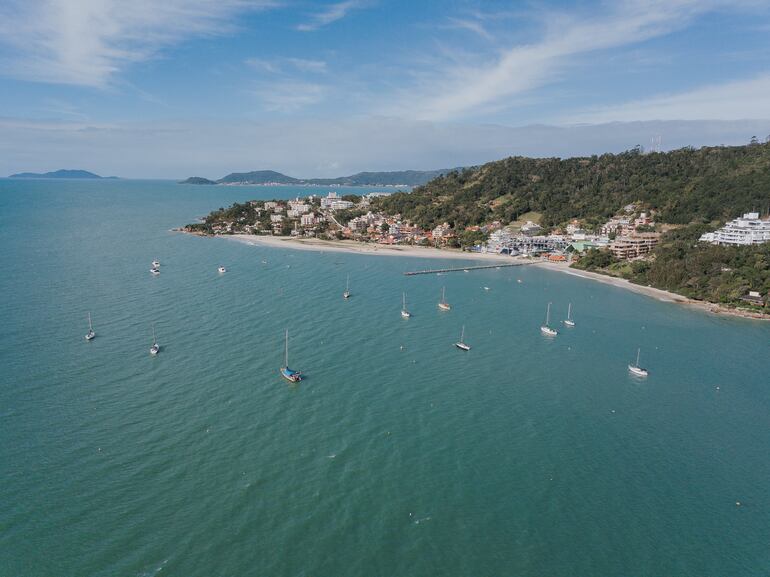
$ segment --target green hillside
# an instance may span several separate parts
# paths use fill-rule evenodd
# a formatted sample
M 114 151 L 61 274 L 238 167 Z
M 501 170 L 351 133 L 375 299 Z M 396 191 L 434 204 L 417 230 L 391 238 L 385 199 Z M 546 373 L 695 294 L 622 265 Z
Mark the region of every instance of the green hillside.
M 752 144 L 747 146 L 687 148 L 664 153 L 643 154 L 638 149 L 623 153 L 570 159 L 513 157 L 441 176 L 409 193 L 399 193 L 376 200 L 377 207 L 391 214 L 398 213 L 424 227 L 431 227 L 446 221 L 455 226 L 462 227 L 497 220 L 507 223 L 530 211 L 541 213 L 543 226 L 554 226 L 574 218 L 582 218 L 595 225 L 611 216 L 628 203 L 637 202 L 660 211 L 657 220 L 665 223 L 680 224 L 726 220 L 754 208 L 766 208 L 770 199 L 770 144 Z

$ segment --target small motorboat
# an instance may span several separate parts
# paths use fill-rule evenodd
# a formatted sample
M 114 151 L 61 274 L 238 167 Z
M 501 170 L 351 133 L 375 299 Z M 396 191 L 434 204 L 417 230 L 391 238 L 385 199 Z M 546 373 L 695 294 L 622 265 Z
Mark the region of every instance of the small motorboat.
M 226 273 L 227 271 L 227 269 L 223 266 L 221 266 L 218 268 L 218 272 L 221 273 Z

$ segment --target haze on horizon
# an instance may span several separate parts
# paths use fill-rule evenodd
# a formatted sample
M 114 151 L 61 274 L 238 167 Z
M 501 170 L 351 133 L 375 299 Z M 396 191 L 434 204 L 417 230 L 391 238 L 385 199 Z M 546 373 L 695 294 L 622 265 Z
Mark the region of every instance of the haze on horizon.
M 296 177 L 334 177 L 366 170 L 432 169 L 477 164 L 511 155 L 564 156 L 622 151 L 660 136 L 663 149 L 692 145 L 740 144 L 770 135 L 769 4 L 758 0 L 652 0 L 572 3 L 553 0 L 530 4 L 489 0 L 413 3 L 406 0 L 353 0 L 297 3 L 280 0 L 166 0 L 161 6 L 148 0 L 7 0 L 0 8 L 0 174 L 73 168 L 126 177 L 178 178 L 195 175 L 217 178 L 231 171 L 273 169 Z

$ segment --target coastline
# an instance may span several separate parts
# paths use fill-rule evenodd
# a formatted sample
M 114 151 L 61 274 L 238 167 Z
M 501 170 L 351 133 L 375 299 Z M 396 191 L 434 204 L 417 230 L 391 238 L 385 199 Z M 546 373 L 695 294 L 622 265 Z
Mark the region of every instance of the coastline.
M 380 245 L 338 240 L 302 239 L 283 237 L 236 234 L 232 235 L 213 235 L 217 238 L 223 238 L 251 245 L 300 250 L 338 252 L 357 254 L 435 259 L 470 260 L 496 262 L 518 262 L 531 264 L 553 271 L 599 282 L 630 291 L 664 302 L 687 306 L 706 313 L 755 320 L 770 320 L 770 315 L 727 307 L 719 304 L 694 300 L 672 292 L 652 287 L 635 284 L 625 279 L 594 272 L 570 268 L 567 263 L 556 263 L 517 256 L 510 256 L 491 253 L 473 253 L 457 250 L 428 247 L 397 245 Z M 180 229 L 174 229 L 175 232 L 189 233 Z
M 528 259 L 489 253 L 480 253 L 464 252 L 459 250 L 403 245 L 382 245 L 340 240 L 300 239 L 288 237 L 284 237 L 232 234 L 234 235 L 216 235 L 220 238 L 224 238 L 251 245 L 300 250 L 338 252 L 372 255 L 440 259 L 471 260 L 497 262 L 532 262 Z
M 754 320 L 770 320 L 770 315 L 727 307 L 716 303 L 695 300 L 666 290 L 635 284 L 628 280 L 599 273 L 570 268 L 566 263 L 556 263 L 541 261 L 534 264 L 543 268 L 582 278 L 600 282 L 653 298 L 662 302 L 673 303 L 690 307 L 708 313 L 725 316 L 731 316 Z

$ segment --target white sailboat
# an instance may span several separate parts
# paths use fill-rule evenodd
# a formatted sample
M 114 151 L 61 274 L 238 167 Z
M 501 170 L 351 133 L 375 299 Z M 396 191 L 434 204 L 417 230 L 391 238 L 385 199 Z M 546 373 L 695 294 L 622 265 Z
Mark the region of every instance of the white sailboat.
M 545 324 L 541 328 L 542 333 L 548 336 L 555 336 L 559 333 L 556 330 L 550 327 L 550 309 L 551 303 L 549 302 L 547 306 L 547 311 Z
M 401 314 L 402 318 L 409 318 L 411 317 L 411 313 L 407 310 L 405 300 L 405 293 L 406 292 L 402 293 L 402 307 Z
M 455 343 L 455 346 L 460 349 L 465 351 L 469 351 L 471 347 L 464 342 L 464 324 L 462 327 L 461 334 L 459 342 Z
M 93 331 L 91 317 L 90 311 L 88 314 L 88 322 L 89 328 L 88 332 L 85 336 L 85 340 L 89 341 L 95 338 L 95 332 Z
M 156 268 L 156 269 L 160 267 L 160 263 L 157 259 L 152 261 L 152 268 Z
M 160 347 L 157 341 L 155 333 L 154 322 L 152 326 L 153 338 L 153 343 L 150 349 L 150 354 L 154 356 L 155 355 L 157 355 L 160 351 Z
M 628 370 L 633 374 L 639 376 L 644 377 L 648 376 L 648 369 L 643 368 L 639 365 L 640 357 L 640 349 L 638 349 L 637 353 L 636 364 L 628 364 Z
M 343 299 L 348 299 L 351 295 L 349 288 L 349 280 L 350 276 L 348 273 L 347 278 L 346 285 L 346 289 L 343 294 Z
M 218 268 L 218 272 L 222 274 L 227 272 L 227 269 L 223 266 L 219 266 Z
M 288 329 L 286 329 L 285 334 L 285 356 L 284 365 L 280 369 L 280 374 L 286 379 L 291 382 L 298 382 L 302 380 L 301 372 L 290 369 L 288 365 Z
M 155 267 L 152 267 L 150 270 L 151 273 L 156 276 L 160 274 L 160 272 L 159 268 Z
M 568 313 L 567 317 L 564 321 L 565 326 L 573 327 L 575 326 L 575 322 L 572 318 L 571 311 L 571 303 L 569 303 L 568 308 Z
M 441 310 L 447 311 L 451 310 L 451 306 L 446 302 L 445 297 L 445 287 L 442 287 L 442 296 L 440 301 L 438 304 L 438 308 Z

